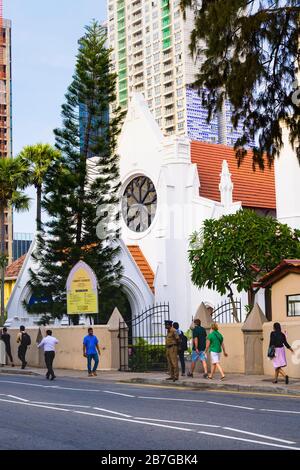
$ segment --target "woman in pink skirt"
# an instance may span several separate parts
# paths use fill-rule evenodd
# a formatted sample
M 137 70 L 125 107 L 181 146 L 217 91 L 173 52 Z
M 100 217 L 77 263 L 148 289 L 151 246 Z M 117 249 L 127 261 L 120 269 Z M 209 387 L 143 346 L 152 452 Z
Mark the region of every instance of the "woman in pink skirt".
M 275 356 L 272 360 L 275 371 L 275 379 L 272 383 L 277 383 L 279 374 L 285 377 L 285 383 L 288 384 L 289 382 L 289 378 L 282 368 L 286 367 L 287 363 L 285 351 L 285 347 L 292 352 L 294 352 L 290 346 L 287 342 L 286 337 L 281 330 L 281 326 L 277 321 L 273 326 L 273 330 L 270 336 L 270 342 L 269 347 L 274 346 L 275 348 Z

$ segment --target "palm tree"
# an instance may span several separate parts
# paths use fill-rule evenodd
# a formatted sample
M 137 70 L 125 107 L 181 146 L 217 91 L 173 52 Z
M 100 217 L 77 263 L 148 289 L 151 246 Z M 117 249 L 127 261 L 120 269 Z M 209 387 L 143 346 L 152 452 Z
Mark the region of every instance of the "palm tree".
M 36 217 L 37 231 L 40 232 L 42 225 L 41 208 L 42 190 L 45 177 L 52 163 L 60 157 L 60 152 L 50 145 L 46 144 L 38 143 L 39 144 L 24 147 L 18 156 L 29 166 L 30 183 L 35 187 L 37 195 L 37 208 Z
M 1 322 L 4 323 L 4 285 L 5 269 L 7 261 L 6 255 L 5 236 L 5 209 L 12 207 L 17 211 L 29 210 L 29 199 L 22 191 L 28 184 L 28 167 L 25 162 L 18 158 L 0 158 L 0 229 L 1 233 L 0 240 L 0 261 L 1 283 Z

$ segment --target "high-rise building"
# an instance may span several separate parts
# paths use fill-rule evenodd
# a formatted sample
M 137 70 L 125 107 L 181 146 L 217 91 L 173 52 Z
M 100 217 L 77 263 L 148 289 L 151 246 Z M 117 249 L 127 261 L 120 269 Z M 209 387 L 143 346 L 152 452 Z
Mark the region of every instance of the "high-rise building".
M 231 124 L 230 103 L 225 103 L 223 113 L 207 124 L 207 111 L 204 107 L 198 92 L 191 87 L 201 66 L 201 60 L 192 58 L 189 47 L 190 43 L 190 35 L 194 25 L 194 12 L 190 9 L 186 10 L 186 20 L 180 8 L 180 0 L 108 0 L 108 44 L 113 49 L 112 58 L 114 71 L 118 74 L 118 104 L 126 110 L 131 96 L 135 92 L 142 92 L 148 103 L 149 108 L 165 135 L 172 134 L 186 134 L 194 140 L 204 140 L 210 142 L 217 142 L 231 145 L 240 132 L 240 129 L 234 131 Z
M 14 233 L 13 242 L 13 261 L 15 261 L 28 252 L 30 248 L 31 244 L 33 240 L 33 234 L 31 233 Z
M 12 115 L 11 84 L 11 21 L 0 18 L 0 33 L 1 37 L 0 44 L 0 158 L 12 158 Z M 5 213 L 5 247 L 9 263 L 12 261 L 12 241 L 13 237 L 12 222 L 12 211 L 8 209 Z

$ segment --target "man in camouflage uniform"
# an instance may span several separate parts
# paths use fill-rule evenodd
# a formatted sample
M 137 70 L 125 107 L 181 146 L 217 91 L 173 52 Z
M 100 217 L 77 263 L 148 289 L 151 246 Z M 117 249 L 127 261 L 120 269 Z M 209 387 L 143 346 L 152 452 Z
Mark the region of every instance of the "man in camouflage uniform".
M 165 326 L 167 330 L 166 343 L 166 355 L 168 363 L 168 368 L 170 373 L 170 377 L 165 380 L 173 380 L 174 383 L 179 377 L 178 356 L 178 352 L 179 336 L 177 332 L 173 327 L 173 323 L 170 319 L 165 321 Z

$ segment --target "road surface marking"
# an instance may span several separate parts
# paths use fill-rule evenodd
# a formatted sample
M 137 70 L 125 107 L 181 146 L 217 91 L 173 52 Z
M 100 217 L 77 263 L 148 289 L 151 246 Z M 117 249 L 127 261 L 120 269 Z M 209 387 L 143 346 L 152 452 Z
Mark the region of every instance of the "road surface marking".
M 37 407 L 49 409 L 69 412 L 73 411 L 67 409 L 54 407 L 43 405 L 36 404 L 30 403 L 28 401 L 28 403 L 17 401 L 8 400 L 4 399 L 0 399 L 1 402 L 5 402 L 12 403 L 25 406 Z
M 296 411 L 282 410 L 266 409 L 260 409 L 260 411 L 266 411 L 270 412 L 285 413 L 296 414 L 300 414 L 300 411 Z
M 12 398 L 25 402 L 29 402 L 29 400 L 19 397 L 12 395 L 7 395 L 7 397 Z
M 177 430 L 190 432 L 193 430 L 191 429 L 185 428 L 166 425 L 155 423 L 148 422 L 144 421 L 138 421 L 134 419 L 118 418 L 120 417 L 102 415 L 94 413 L 77 411 L 72 411 L 72 413 L 87 415 L 107 419 L 129 422 L 136 424 L 136 423 L 141 424 L 147 425 L 149 426 L 160 427 Z
M 36 404 L 48 405 L 61 406 L 66 406 L 80 408 L 91 409 L 92 407 L 93 406 L 81 405 L 71 404 L 61 403 L 63 404 L 59 403 L 42 402 L 38 401 L 31 401 L 31 403 Z
M 222 403 L 210 401 L 206 401 L 205 403 L 212 404 L 220 406 L 223 406 L 237 408 L 249 410 L 255 410 L 255 408 L 251 407 L 240 406 L 238 405 L 234 405 Z
M 132 416 L 130 415 L 126 415 L 128 414 L 121 413 L 106 409 L 95 407 L 92 408 L 95 410 L 103 411 L 109 413 L 114 414 L 128 418 L 132 418 Z
M 64 387 L 56 385 L 48 385 L 34 384 L 25 382 L 7 381 L 0 380 L 0 383 L 7 383 L 21 385 L 25 385 L 35 387 L 45 388 L 57 390 L 70 390 L 75 391 L 92 392 L 96 392 L 98 393 L 102 391 L 98 389 L 74 388 L 68 387 Z
M 154 397 L 148 396 L 150 397 L 144 396 L 138 396 L 137 398 L 141 399 L 145 399 L 162 400 L 173 401 L 188 402 L 205 403 L 205 401 L 204 400 L 188 399 L 175 398 L 159 397 Z
M 245 442 L 254 443 L 262 445 L 280 448 L 282 448 L 294 450 L 300 450 L 300 448 L 299 448 L 272 443 L 254 440 L 243 438 L 241 438 L 230 436 L 219 434 L 212 433 L 203 431 L 198 431 L 198 434 L 209 435 L 209 436 L 220 437 L 226 439 L 236 440 Z
M 177 421 L 169 420 L 165 420 L 149 418 L 141 417 L 136 417 L 133 419 L 140 420 L 144 420 L 156 422 L 161 422 L 178 424 L 182 424 L 189 425 L 206 427 L 217 428 L 221 428 L 221 426 L 215 425 L 202 424 L 198 423 L 186 422 Z
M 109 391 L 103 391 L 103 393 L 113 394 L 116 395 L 128 397 L 133 398 L 137 398 L 133 395 L 125 394 L 117 392 Z
M 258 437 L 263 437 L 261 438 L 272 440 L 281 442 L 289 444 L 296 444 L 296 442 L 292 441 L 285 440 L 269 436 L 259 434 L 251 432 L 249 432 L 233 428 L 228 427 L 224 427 L 221 429 L 228 430 L 239 433 L 246 434 Z

